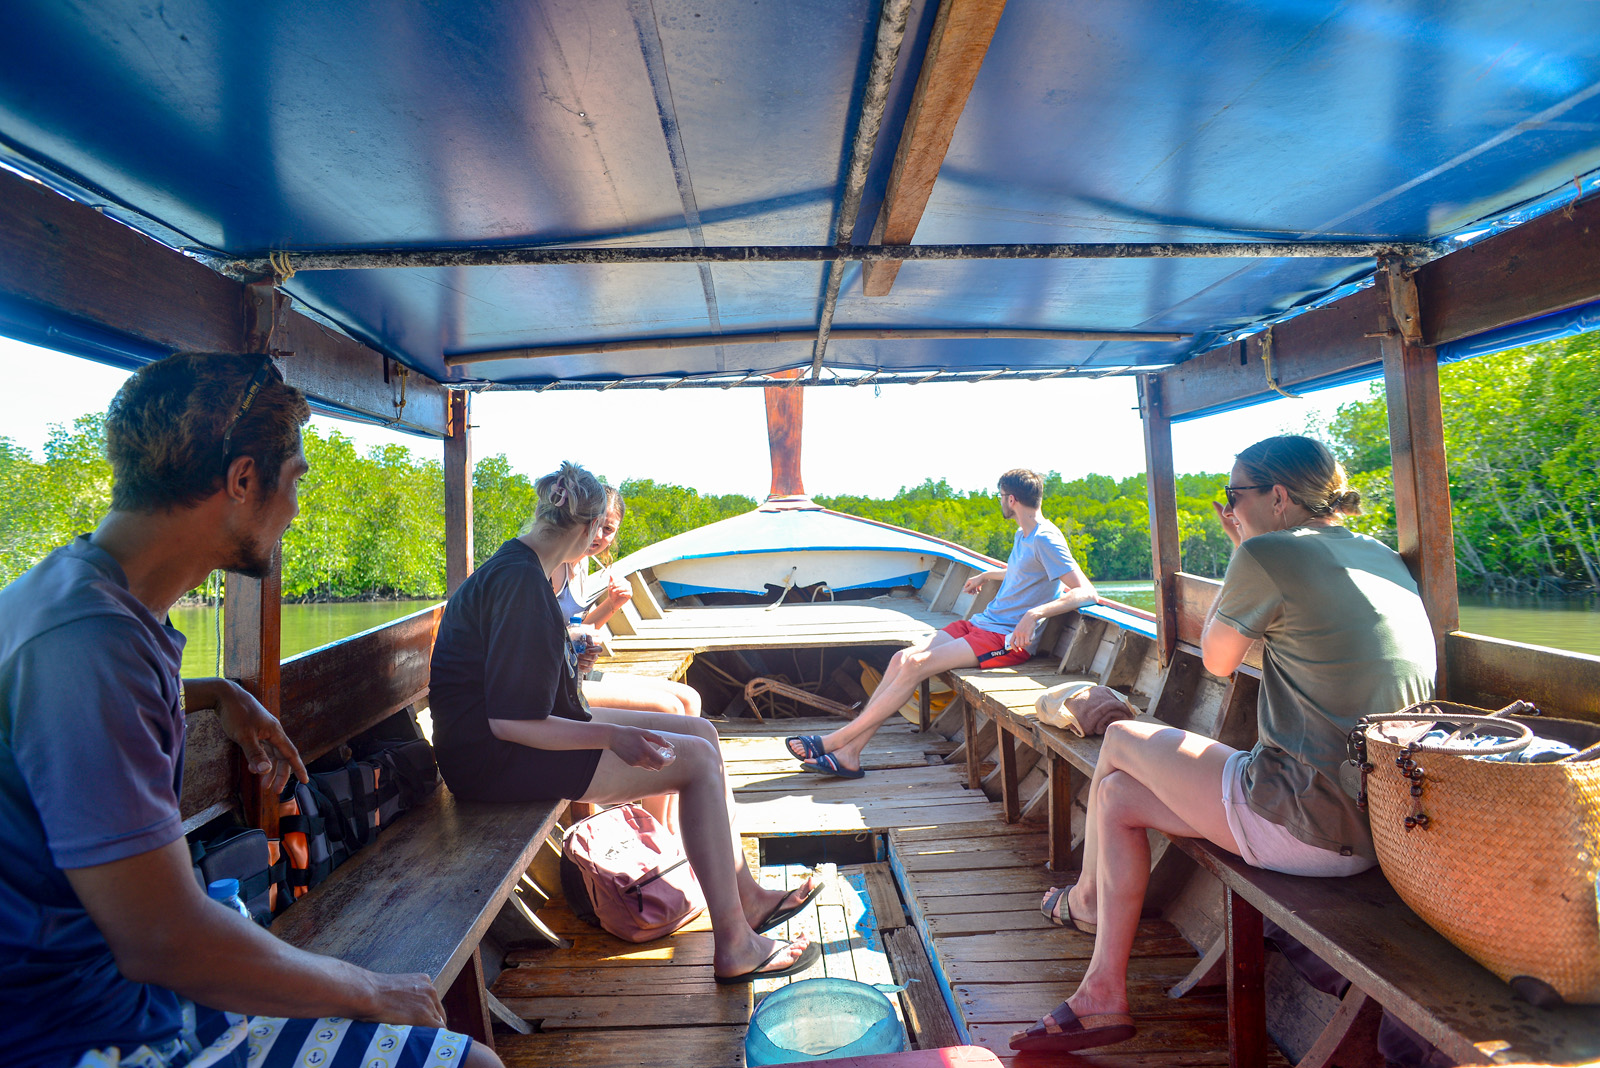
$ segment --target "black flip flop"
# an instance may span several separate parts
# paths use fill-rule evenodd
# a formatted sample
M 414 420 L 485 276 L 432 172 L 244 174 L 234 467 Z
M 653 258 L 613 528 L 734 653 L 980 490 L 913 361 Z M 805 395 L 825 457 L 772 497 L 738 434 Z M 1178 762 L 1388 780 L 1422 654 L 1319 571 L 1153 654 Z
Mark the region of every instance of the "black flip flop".
M 764 970 L 765 966 L 792 945 L 792 943 L 782 943 L 759 965 L 751 971 L 731 976 L 714 976 L 716 983 L 722 985 L 731 985 L 754 982 L 758 980 L 785 977 L 805 970 L 812 966 L 821 956 L 821 948 L 819 943 L 810 943 L 793 963 L 782 969 Z
M 1038 1022 L 1025 1030 L 1014 1033 L 1009 1040 L 1010 1049 L 1021 1051 L 1070 1052 L 1122 1042 L 1134 1037 L 1135 1029 L 1131 1016 L 1124 1013 L 1092 1014 L 1079 1018 L 1065 1001 Z
M 785 746 L 791 756 L 798 760 L 805 761 L 814 761 L 823 756 L 825 752 L 821 736 L 815 735 L 788 736 L 785 740 Z M 802 752 L 795 752 L 794 746 L 789 743 L 798 742 Z
M 1040 911 L 1051 924 L 1060 927 L 1070 926 L 1085 934 L 1095 935 L 1097 931 L 1097 923 L 1081 920 L 1072 915 L 1070 907 L 1070 900 L 1063 900 L 1073 887 L 1069 886 L 1062 888 L 1055 888 L 1043 899 Z M 1061 909 L 1066 919 L 1056 912 L 1057 901 L 1061 901 Z
M 811 890 L 797 905 L 785 906 L 781 902 L 755 929 L 757 934 L 762 934 L 780 925 L 803 911 L 822 891 L 826 886 L 826 880 L 818 879 L 812 886 Z
M 826 753 L 812 761 L 800 763 L 802 770 L 813 773 L 850 779 L 858 779 L 864 777 L 864 770 L 847 768 L 838 762 L 835 754 Z

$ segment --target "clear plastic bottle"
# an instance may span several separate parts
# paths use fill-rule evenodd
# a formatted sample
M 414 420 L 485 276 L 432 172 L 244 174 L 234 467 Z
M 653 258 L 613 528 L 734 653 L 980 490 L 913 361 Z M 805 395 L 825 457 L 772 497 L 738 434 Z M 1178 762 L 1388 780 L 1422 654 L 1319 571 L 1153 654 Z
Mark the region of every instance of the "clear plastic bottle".
M 239 913 L 245 918 L 253 921 L 252 915 L 240 896 L 240 885 L 238 880 L 233 878 L 225 878 L 209 882 L 207 889 L 208 897 Z
M 576 655 L 581 657 L 589 649 L 589 638 L 587 634 L 581 634 L 569 638 Z M 571 628 L 581 626 L 583 621 L 582 615 L 574 614 L 569 619 L 569 636 Z

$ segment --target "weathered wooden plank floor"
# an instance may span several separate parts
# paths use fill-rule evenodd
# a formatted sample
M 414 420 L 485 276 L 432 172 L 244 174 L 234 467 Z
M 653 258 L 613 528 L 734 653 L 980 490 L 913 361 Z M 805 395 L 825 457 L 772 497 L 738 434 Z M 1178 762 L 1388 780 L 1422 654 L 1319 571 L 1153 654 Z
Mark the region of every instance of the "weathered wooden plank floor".
M 512 949 L 492 990 L 514 1013 L 536 1023 L 540 1034 L 498 1036 L 499 1053 L 509 1067 L 555 1064 L 602 1068 L 630 1065 L 709 1068 L 743 1065 L 744 1028 L 758 998 L 786 983 L 824 974 L 883 984 L 896 982 L 887 944 L 907 926 L 886 864 L 838 867 L 827 891 L 797 917 L 772 933 L 789 938 L 805 932 L 824 947 L 817 966 L 797 976 L 740 987 L 718 987 L 711 976 L 711 928 L 703 916 L 669 939 L 645 945 L 631 945 L 586 925 L 558 901 L 539 911 L 540 919 L 573 944 L 564 948 Z M 908 824 L 926 827 L 931 819 L 949 819 L 962 825 L 998 825 L 998 807 L 963 787 L 960 768 L 928 765 L 954 747 L 936 736 L 919 734 L 902 720 L 890 724 L 869 749 L 865 780 L 838 780 L 797 772 L 781 741 L 785 735 L 833 730 L 838 720 L 722 723 L 724 757 L 736 785 L 737 825 L 746 838 L 831 832 L 873 832 Z M 804 866 L 762 867 L 759 876 L 766 885 L 791 887 L 804 877 Z M 948 1044 L 949 1024 L 945 1022 L 938 1044 Z
M 538 913 L 551 929 L 573 943 L 569 948 L 513 949 L 492 991 L 511 1011 L 537 1025 L 539 1034 L 497 1037 L 500 1055 L 508 1067 L 562 1065 L 603 1068 L 638 1065 L 705 1068 L 742 1067 L 745 1027 L 756 1002 L 775 989 L 801 979 L 831 975 L 879 985 L 893 982 L 891 968 L 867 889 L 867 867 L 881 868 L 881 878 L 889 878 L 886 865 L 844 867 L 832 872 L 829 887 L 804 912 L 771 933 L 789 939 L 805 933 L 823 946 L 823 956 L 813 968 L 793 976 L 734 987 L 717 986 L 712 976 L 710 925 L 703 915 L 670 939 L 641 946 L 624 942 L 579 921 L 564 904 L 551 905 Z M 775 887 L 797 886 L 807 869 L 793 865 L 762 868 L 761 881 Z
M 1151 919 L 1140 923 L 1130 967 L 1130 998 L 1138 1034 L 1127 1042 L 1076 1057 L 1044 1058 L 1013 1053 L 1007 1045 L 1010 1034 L 1036 1020 L 1073 992 L 1091 957 L 1094 939 L 1073 929 L 1053 927 L 1038 910 L 1043 892 L 1060 881 L 1045 870 L 1046 836 L 1031 826 L 999 824 L 985 827 L 909 828 L 890 832 L 892 863 L 902 876 L 912 917 L 925 935 L 937 968 L 941 969 L 973 1043 L 991 1049 L 1008 1065 L 1080 1063 L 1119 1067 L 1227 1065 L 1226 999 L 1221 990 L 1170 1000 L 1165 991 L 1189 973 L 1198 955 L 1168 922 Z M 1274 1048 L 1271 1064 L 1287 1064 Z
M 781 743 L 784 735 L 831 730 L 837 720 L 722 723 L 724 758 L 736 786 L 737 826 L 746 839 L 832 832 L 888 832 L 893 866 L 902 881 L 912 924 L 908 926 L 887 864 L 841 867 L 828 892 L 778 933 L 792 937 L 804 931 L 823 944 L 823 961 L 804 975 L 742 987 L 717 987 L 711 976 L 711 933 L 704 917 L 670 939 L 638 947 L 583 925 L 559 902 L 539 915 L 573 944 L 565 949 L 513 949 L 493 991 L 513 1012 L 537 1023 L 538 1035 L 498 1037 L 500 1054 L 508 1067 L 561 1064 L 577 1068 L 742 1066 L 745 1027 L 756 1000 L 782 984 L 815 975 L 834 975 L 877 983 L 923 979 L 895 1001 L 911 1032 L 929 1046 L 958 1042 L 922 945 L 945 980 L 970 1038 L 1019 1068 L 1045 1061 L 1011 1053 L 1006 1039 L 1069 995 L 1086 967 L 1094 942 L 1075 930 L 1052 927 L 1037 910 L 1051 877 L 1044 869 L 1045 835 L 1035 826 L 1002 823 L 998 806 L 964 788 L 964 768 L 931 763 L 952 746 L 896 719 L 870 745 L 862 780 L 838 780 L 796 772 Z M 1079 1057 L 1047 1060 L 1122 1068 L 1185 1068 L 1227 1064 L 1226 1001 L 1219 991 L 1172 1001 L 1165 991 L 1188 973 L 1197 956 L 1169 923 L 1147 919 L 1138 933 L 1129 977 L 1138 1035 L 1130 1042 Z M 763 868 L 759 876 L 770 886 L 795 886 L 803 867 Z
M 943 756 L 957 747 L 937 734 L 919 734 L 914 726 L 897 717 L 878 732 L 864 755 L 865 778 L 850 780 L 803 772 L 782 743 L 785 735 L 827 733 L 841 724 L 838 719 L 792 719 L 722 725 L 724 760 L 735 786 L 736 825 L 744 836 L 776 836 L 881 831 L 896 827 L 996 823 L 1001 818 L 1000 806 L 966 787 L 961 768 L 941 764 Z

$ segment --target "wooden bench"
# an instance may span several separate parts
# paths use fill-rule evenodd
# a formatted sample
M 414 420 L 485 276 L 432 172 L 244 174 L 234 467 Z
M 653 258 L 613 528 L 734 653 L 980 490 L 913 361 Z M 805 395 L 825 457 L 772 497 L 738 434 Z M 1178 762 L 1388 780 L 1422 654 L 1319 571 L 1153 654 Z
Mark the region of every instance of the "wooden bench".
M 1335 1014 L 1300 1063 L 1301 1068 L 1381 1066 L 1375 1046 L 1376 1025 L 1384 1008 L 1459 1063 L 1484 1063 L 1495 1057 L 1570 1063 L 1600 1058 L 1600 1013 L 1590 1006 L 1543 1010 L 1514 998 L 1509 987 L 1440 936 L 1404 904 L 1377 869 L 1351 879 L 1310 879 L 1255 869 L 1207 842 L 1164 838 L 1151 852 L 1156 867 L 1169 851 L 1188 858 L 1222 884 L 1222 929 L 1188 979 L 1173 989 L 1174 996 L 1225 978 L 1229 995 L 1230 1061 L 1237 1068 L 1262 1066 L 1267 1060 L 1263 917 L 1271 919 L 1352 983 Z M 1037 660 L 1016 670 L 951 672 L 947 678 L 960 696 L 966 743 L 951 759 L 967 759 L 970 785 L 980 786 L 980 757 L 992 746 L 997 780 L 1008 822 L 1041 807 L 1049 823 L 1050 869 L 1067 870 L 1080 864 L 1085 790 L 1103 738 L 1082 738 L 1038 722 L 1033 703 L 1038 693 L 1065 680 L 1085 680 L 1133 691 L 1136 705 L 1146 699 L 1144 719 L 1168 723 L 1245 749 L 1254 744 L 1259 651 L 1226 681 L 1205 672 L 1194 644 L 1182 643 L 1154 686 L 1150 683 L 1151 637 L 1084 613 L 1067 625 L 1053 647 L 1060 657 L 1055 670 Z M 1045 763 L 1044 784 L 1032 796 L 1020 786 L 1018 741 Z
M 1174 839 L 1176 847 L 1221 881 L 1226 891 L 1225 954 L 1229 995 L 1229 1033 L 1233 1064 L 1252 1065 L 1266 1062 L 1262 918 L 1266 916 L 1351 981 L 1334 1021 L 1301 1065 L 1360 1064 L 1374 1059 L 1372 1052 L 1352 1048 L 1357 1041 L 1368 1041 L 1380 1005 L 1460 1064 L 1486 1063 L 1497 1057 L 1548 1063 L 1592 1062 L 1600 1058 L 1600 1013 L 1593 1005 L 1540 1009 L 1513 997 L 1508 986 L 1432 929 L 1400 899 L 1378 869 L 1344 879 L 1303 878 L 1252 868 L 1230 853 L 1200 839 Z
M 450 1026 L 492 1046 L 491 1016 L 520 1031 L 528 1027 L 487 993 L 480 942 L 514 894 L 520 881 L 566 808 L 566 802 L 496 805 L 460 801 L 441 782 L 429 798 L 407 812 L 277 918 L 270 930 L 289 943 L 383 973 L 427 973 L 444 1000 Z M 284 662 L 282 669 L 282 723 L 306 760 L 311 761 L 392 715 L 426 699 L 429 658 L 441 608 L 436 607 Z M 187 831 L 235 807 L 257 787 L 209 714 L 190 716 L 183 810 Z M 275 820 L 257 816 L 256 821 L 275 835 Z

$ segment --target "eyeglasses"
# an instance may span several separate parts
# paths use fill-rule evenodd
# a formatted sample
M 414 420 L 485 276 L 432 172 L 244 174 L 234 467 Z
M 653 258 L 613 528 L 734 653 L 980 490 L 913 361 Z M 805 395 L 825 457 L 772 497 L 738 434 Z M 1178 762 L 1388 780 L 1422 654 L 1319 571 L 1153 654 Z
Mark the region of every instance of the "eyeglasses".
M 248 412 L 258 394 L 269 378 L 273 378 L 282 384 L 284 380 L 280 371 L 270 355 L 263 358 L 263 362 L 246 386 L 235 412 L 224 430 L 222 437 L 222 447 L 223 463 L 225 469 L 231 458 L 231 435 L 240 421 Z
M 1271 486 L 1255 485 L 1242 485 L 1238 486 L 1225 486 L 1223 489 L 1229 509 L 1234 508 L 1237 504 L 1239 492 L 1246 490 L 1264 491 L 1271 488 Z

